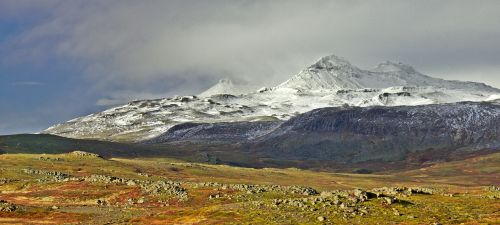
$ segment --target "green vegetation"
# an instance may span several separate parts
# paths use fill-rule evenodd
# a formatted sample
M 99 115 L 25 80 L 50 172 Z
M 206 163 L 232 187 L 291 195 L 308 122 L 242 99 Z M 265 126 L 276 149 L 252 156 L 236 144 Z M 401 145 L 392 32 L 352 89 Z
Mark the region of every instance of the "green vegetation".
M 498 185 L 500 170 L 500 152 L 463 160 L 441 163 L 420 169 L 366 174 L 324 172 L 290 168 L 247 168 L 190 162 L 169 158 L 103 158 L 82 152 L 60 154 L 0 154 L 0 223 L 23 224 L 37 223 L 58 224 L 103 224 L 107 223 L 128 224 L 428 224 L 436 223 L 447 224 L 500 224 L 500 188 L 487 186 Z
M 132 146 L 124 144 L 109 142 L 89 140 L 80 140 L 61 137 L 59 136 L 43 134 L 22 134 L 20 135 L 12 135 L 0 136 L 0 148 L 6 153 L 32 153 L 36 154 L 45 153 L 50 154 L 65 153 L 77 150 L 81 150 L 85 149 L 86 151 L 98 153 L 102 155 L 119 154 L 126 154 L 132 147 Z

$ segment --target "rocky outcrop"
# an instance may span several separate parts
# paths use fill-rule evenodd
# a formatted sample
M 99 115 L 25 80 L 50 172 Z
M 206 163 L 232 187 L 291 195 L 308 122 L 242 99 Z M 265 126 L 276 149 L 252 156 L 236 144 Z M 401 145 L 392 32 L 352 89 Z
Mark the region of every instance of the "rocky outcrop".
M 4 200 L 0 200 L 0 212 L 13 212 L 17 210 L 19 208 L 16 205 L 9 203 L 8 202 Z
M 203 183 L 194 184 L 196 188 L 202 188 L 207 187 L 214 188 L 214 190 L 225 190 L 229 189 L 241 191 L 247 194 L 253 194 L 269 192 L 276 192 L 282 194 L 296 194 L 300 195 L 309 196 L 318 195 L 318 191 L 311 187 L 292 186 L 272 185 L 243 184 L 225 184 L 213 182 L 205 182 Z
M 93 153 L 82 151 L 74 151 L 68 154 L 70 154 L 70 155 L 81 158 L 103 158 L 100 155 Z

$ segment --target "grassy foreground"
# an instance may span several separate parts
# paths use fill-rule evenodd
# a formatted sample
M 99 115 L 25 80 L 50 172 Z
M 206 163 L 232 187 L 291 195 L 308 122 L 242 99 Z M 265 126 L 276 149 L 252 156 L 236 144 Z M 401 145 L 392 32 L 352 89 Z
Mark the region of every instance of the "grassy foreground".
M 103 159 L 94 154 L 81 152 L 63 154 L 0 154 L 0 224 L 500 224 L 500 188 L 496 185 L 500 185 L 500 152 L 459 161 L 440 163 L 416 170 L 371 174 L 332 173 L 295 169 L 279 169 L 271 168 L 257 169 L 186 162 L 165 158 L 141 158 L 131 159 L 117 158 Z

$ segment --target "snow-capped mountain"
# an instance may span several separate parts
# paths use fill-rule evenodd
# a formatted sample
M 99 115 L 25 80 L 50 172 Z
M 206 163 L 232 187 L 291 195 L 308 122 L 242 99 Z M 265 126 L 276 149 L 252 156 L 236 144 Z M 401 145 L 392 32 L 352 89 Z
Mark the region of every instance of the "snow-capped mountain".
M 160 135 L 175 125 L 187 122 L 211 123 L 218 122 L 286 120 L 295 115 L 319 108 L 341 106 L 390 106 L 435 104 L 468 101 L 487 101 L 497 99 L 500 94 L 500 90 L 481 83 L 443 80 L 423 75 L 410 66 L 399 63 L 385 62 L 370 70 L 364 70 L 352 65 L 345 59 L 333 55 L 324 57 L 278 86 L 251 91 L 234 84 L 228 80 L 223 80 L 200 95 L 136 101 L 101 112 L 78 118 L 51 127 L 43 132 L 73 138 L 87 138 L 120 141 L 139 141 Z
M 477 91 L 485 91 L 496 92 L 499 90 L 483 84 L 472 82 L 452 81 L 435 78 L 421 74 L 411 66 L 406 64 L 387 61 L 378 65 L 374 68 L 370 70 L 362 70 L 351 64 L 345 59 L 334 55 L 322 57 L 319 61 L 303 70 L 298 74 L 278 86 L 277 88 L 289 88 L 301 90 L 313 90 L 324 89 L 329 90 L 352 89 L 373 88 L 380 89 L 399 86 L 431 86 L 436 88 L 457 89 L 465 90 L 474 92 Z

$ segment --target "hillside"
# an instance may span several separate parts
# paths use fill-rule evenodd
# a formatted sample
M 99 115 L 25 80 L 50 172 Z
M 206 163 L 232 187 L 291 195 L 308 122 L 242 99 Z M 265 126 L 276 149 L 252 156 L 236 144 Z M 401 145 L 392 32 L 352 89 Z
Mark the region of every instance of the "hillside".
M 301 114 L 287 121 L 217 123 L 213 124 L 183 124 L 175 126 L 163 134 L 146 142 L 158 144 L 174 144 L 199 148 L 212 145 L 233 145 L 232 149 L 240 149 L 244 152 L 268 157 L 277 160 L 307 160 L 334 161 L 340 163 L 349 163 L 375 161 L 403 161 L 415 154 L 433 155 L 433 160 L 442 160 L 449 155 L 464 155 L 485 150 L 498 151 L 500 147 L 500 104 L 496 102 L 464 102 L 458 103 L 412 106 L 396 106 L 390 107 L 378 106 L 370 107 L 324 108 Z M 229 147 L 228 151 L 234 151 Z
M 136 142 L 156 137 L 176 125 L 188 122 L 203 123 L 234 122 L 278 120 L 285 121 L 296 115 L 320 108 L 344 106 L 392 106 L 437 104 L 467 101 L 485 101 L 494 100 L 500 95 L 500 90 L 481 83 L 442 80 L 421 74 L 411 66 L 399 63 L 385 62 L 370 70 L 360 69 L 342 58 L 333 55 L 324 57 L 278 86 L 251 91 L 236 85 L 228 80 L 223 80 L 199 96 L 180 96 L 162 99 L 140 100 L 55 125 L 45 130 L 44 133 L 73 138 L 105 140 L 123 142 Z

